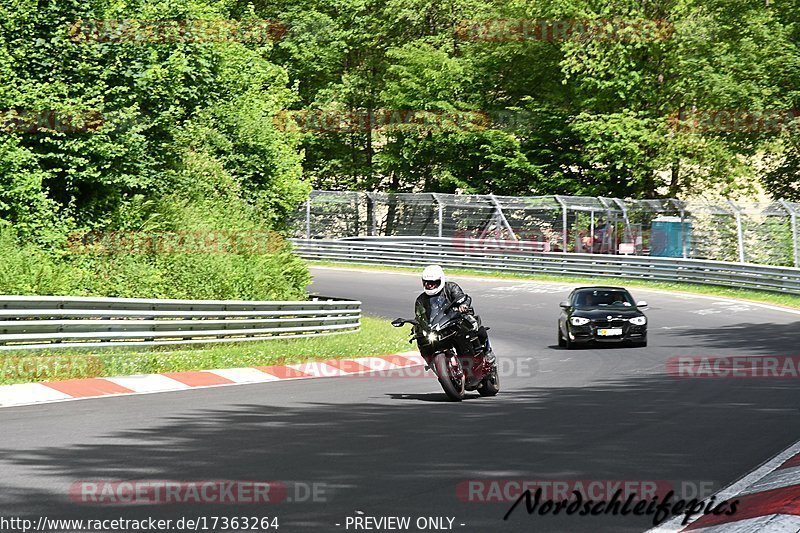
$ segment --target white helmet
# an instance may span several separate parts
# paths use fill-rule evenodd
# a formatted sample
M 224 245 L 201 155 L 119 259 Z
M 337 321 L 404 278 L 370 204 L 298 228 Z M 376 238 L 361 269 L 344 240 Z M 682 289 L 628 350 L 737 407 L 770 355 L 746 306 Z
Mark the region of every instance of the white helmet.
M 424 291 L 427 295 L 432 296 L 436 295 L 441 292 L 445 285 L 445 275 L 443 269 L 438 265 L 430 265 L 423 270 L 422 279 Z

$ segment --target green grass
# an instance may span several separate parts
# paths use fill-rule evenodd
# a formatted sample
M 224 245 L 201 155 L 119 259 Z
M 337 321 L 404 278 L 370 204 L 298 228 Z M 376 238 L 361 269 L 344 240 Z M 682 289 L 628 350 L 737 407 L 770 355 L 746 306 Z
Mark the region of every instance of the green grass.
M 724 287 L 675 282 L 648 281 L 622 277 L 589 277 L 567 276 L 544 274 L 530 274 L 484 271 L 451 268 L 447 267 L 446 272 L 450 274 L 487 278 L 531 280 L 564 283 L 594 285 L 598 284 L 623 285 L 629 288 L 633 287 L 734 298 L 743 300 L 795 308 L 800 308 L 800 296 L 745 289 L 736 289 Z M 422 268 L 373 265 L 325 261 L 306 261 L 311 266 L 324 266 L 356 269 L 401 271 L 408 272 L 420 272 Z
M 362 328 L 358 332 L 316 337 L 231 343 L 198 345 L 188 348 L 163 347 L 144 349 L 108 348 L 100 349 L 60 350 L 0 353 L 0 384 L 6 384 L 148 373 L 271 365 L 340 358 L 375 356 L 408 351 L 414 349 L 407 342 L 407 328 L 393 328 L 387 320 L 367 317 L 362 317 Z

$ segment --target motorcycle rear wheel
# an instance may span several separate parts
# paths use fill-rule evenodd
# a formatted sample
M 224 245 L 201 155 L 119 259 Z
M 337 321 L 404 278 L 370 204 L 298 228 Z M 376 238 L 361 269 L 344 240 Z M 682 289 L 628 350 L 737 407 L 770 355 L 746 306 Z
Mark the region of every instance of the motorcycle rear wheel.
M 460 378 L 453 376 L 449 359 L 448 354 L 440 353 L 435 356 L 433 363 L 440 383 L 446 395 L 453 401 L 461 401 L 465 394 L 465 380 L 463 374 Z

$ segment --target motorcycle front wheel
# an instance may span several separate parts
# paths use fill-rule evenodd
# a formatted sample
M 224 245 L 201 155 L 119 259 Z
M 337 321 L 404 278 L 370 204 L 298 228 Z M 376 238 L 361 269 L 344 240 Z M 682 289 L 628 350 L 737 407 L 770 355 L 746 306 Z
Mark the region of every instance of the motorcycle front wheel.
M 455 356 L 444 353 L 440 353 L 435 356 L 433 363 L 440 383 L 446 395 L 453 401 L 461 401 L 465 394 L 465 380 L 462 372 L 459 372 L 460 364 Z M 452 365 L 459 365 L 457 368 Z

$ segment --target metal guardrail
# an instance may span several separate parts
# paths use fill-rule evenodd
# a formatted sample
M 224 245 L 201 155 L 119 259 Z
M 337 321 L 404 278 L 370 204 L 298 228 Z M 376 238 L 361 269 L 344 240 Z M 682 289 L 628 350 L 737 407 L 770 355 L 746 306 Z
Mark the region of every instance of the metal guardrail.
M 526 243 L 513 241 L 498 241 L 494 243 L 475 240 L 420 237 L 416 238 L 396 238 L 354 238 L 343 240 L 293 239 L 295 253 L 308 260 L 336 261 L 352 263 L 419 267 L 425 264 L 436 263 L 446 267 L 518 273 L 535 273 L 613 278 L 623 281 L 627 279 L 689 283 L 751 289 L 788 294 L 800 294 L 800 268 L 780 267 L 742 263 L 659 257 L 540 252 L 526 248 Z
M 356 331 L 360 328 L 361 301 L 321 298 L 306 301 L 237 301 L 189 300 L 30 296 L 0 296 L 0 350 L 13 350 L 37 348 L 62 348 L 181 344 L 250 341 L 280 338 L 317 336 Z

